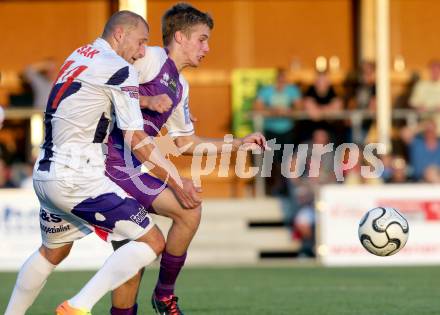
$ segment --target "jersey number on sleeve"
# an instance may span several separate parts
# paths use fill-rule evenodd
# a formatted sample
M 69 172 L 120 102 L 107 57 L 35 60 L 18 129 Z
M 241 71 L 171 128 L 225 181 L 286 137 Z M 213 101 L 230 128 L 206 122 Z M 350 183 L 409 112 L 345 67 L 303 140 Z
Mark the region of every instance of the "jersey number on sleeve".
M 75 62 L 72 60 L 68 60 L 63 66 L 60 71 L 55 81 L 55 84 L 59 79 L 61 76 L 64 80 L 67 76 L 66 80 L 59 89 L 53 100 L 52 105 L 51 104 L 52 109 L 56 109 L 57 108 L 62 96 L 64 93 L 70 86 L 73 82 L 75 78 L 79 76 L 82 72 L 88 68 L 88 67 L 83 65 L 74 67 L 68 71 L 69 67 Z
M 42 146 L 44 150 L 44 157 L 40 160 L 38 169 L 41 171 L 49 171 L 51 162 L 50 161 L 53 155 L 52 147 L 53 147 L 52 121 L 53 115 L 57 110 L 59 103 L 65 98 L 77 92 L 81 87 L 81 82 L 73 82 L 81 73 L 87 69 L 87 66 L 82 65 L 68 69 L 74 64 L 74 60 L 68 60 L 62 67 L 55 81 L 50 94 L 46 109 L 44 121 L 45 127 L 45 139 Z M 60 78 L 64 83 L 57 83 Z

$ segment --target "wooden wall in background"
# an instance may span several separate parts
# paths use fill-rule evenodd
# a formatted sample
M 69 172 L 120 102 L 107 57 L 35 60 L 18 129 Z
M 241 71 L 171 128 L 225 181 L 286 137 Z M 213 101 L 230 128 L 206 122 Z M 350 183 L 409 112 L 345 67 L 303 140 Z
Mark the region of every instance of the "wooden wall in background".
M 210 43 L 211 50 L 202 67 L 204 69 L 224 69 L 228 70 L 238 67 L 263 67 L 282 66 L 289 67 L 293 58 L 298 59 L 304 68 L 313 68 L 315 57 L 322 55 L 329 57 L 335 55 L 340 58 L 342 68 L 348 70 L 352 65 L 352 27 L 351 0 L 340 0 L 246 1 L 210 0 L 206 1 L 196 0 L 190 2 L 195 6 L 212 14 L 215 22 L 215 26 Z M 176 2 L 165 0 L 148 0 L 148 19 L 152 29 L 151 44 L 161 44 L 160 29 L 160 19 L 165 10 Z
M 352 51 L 353 46 L 351 4 L 351 0 L 290 0 L 263 1 L 197 0 L 191 2 L 196 6 L 211 12 L 215 20 L 215 28 L 211 42 L 211 52 L 202 66 L 202 70 L 219 69 L 230 70 L 237 67 L 289 66 L 293 58 L 297 58 L 306 69 L 312 67 L 314 59 L 319 55 L 329 56 L 335 55 L 340 57 L 342 70 L 350 69 L 353 60 Z M 20 71 L 27 63 L 49 56 L 55 56 L 60 63 L 74 48 L 92 40 L 101 33 L 102 27 L 110 13 L 110 0 L 64 0 L 8 1 L 0 1 L 0 25 L 3 32 L 0 54 L 0 69 Z M 440 10 L 440 0 L 391 0 L 391 56 L 402 55 L 409 69 L 422 69 L 431 58 L 438 57 L 440 49 L 440 42 L 437 35 L 440 24 L 438 17 Z M 148 0 L 148 18 L 152 28 L 152 44 L 160 44 L 160 18 L 163 13 L 175 1 L 161 0 Z
M 313 68 L 315 57 L 322 55 L 329 57 L 335 55 L 340 58 L 342 69 L 347 70 L 352 67 L 353 59 L 352 51 L 353 45 L 351 6 L 351 0 L 334 0 L 252 1 L 196 0 L 190 2 L 196 7 L 211 14 L 215 24 L 210 41 L 210 51 L 198 70 L 191 70 L 192 73 L 223 70 L 229 71 L 241 67 L 276 67 L 283 66 L 289 68 L 294 58 L 305 68 Z M 192 83 L 190 101 L 193 114 L 200 119 L 195 127 L 202 136 L 221 136 L 230 131 L 231 112 L 230 99 L 230 90 L 227 84 L 219 84 L 208 87 Z M 150 45 L 162 45 L 160 20 L 163 13 L 176 1 L 160 0 L 148 0 L 148 19 L 151 28 Z
M 340 58 L 342 68 L 348 70 L 352 65 L 352 21 L 350 0 L 327 0 L 259 1 L 198 0 L 190 2 L 195 6 L 211 13 L 215 21 L 215 26 L 210 43 L 211 50 L 199 69 L 193 73 L 223 70 L 228 72 L 237 67 L 267 67 L 282 66 L 289 67 L 294 57 L 303 68 L 313 68 L 315 58 L 320 55 L 328 57 L 335 55 Z M 28 64 L 52 55 L 61 63 L 73 49 L 96 38 L 101 32 L 104 24 L 110 13 L 110 0 L 83 0 L 69 1 L 65 0 L 53 1 L 0 1 L 0 26 L 5 30 L 0 55 L 0 71 L 11 70 L 20 71 Z M 215 85 L 193 84 L 191 91 L 191 107 L 193 112 L 199 119 L 197 127 L 200 134 L 208 136 L 222 135 L 230 130 L 231 113 L 229 85 L 227 81 Z M 160 0 L 148 0 L 148 18 L 151 28 L 151 45 L 161 45 L 161 32 L 160 21 L 162 14 L 176 1 Z M 215 111 L 215 121 L 211 118 Z
M 211 84 L 198 80 L 191 84 L 190 102 L 193 114 L 200 120 L 195 124 L 200 136 L 221 137 L 230 131 L 231 112 L 229 83 L 227 79 L 231 69 L 242 67 L 290 67 L 293 60 L 304 69 L 312 69 L 316 56 L 339 56 L 342 71 L 347 71 L 353 67 L 353 31 L 352 0 L 192 0 L 192 5 L 211 13 L 215 21 L 215 26 L 210 43 L 211 50 L 199 69 L 190 71 L 190 75 L 209 74 L 223 72 L 224 79 Z M 0 1 L 0 26 L 3 32 L 0 54 L 0 71 L 20 71 L 28 64 L 52 55 L 60 64 L 75 48 L 91 41 L 101 34 L 103 26 L 110 15 L 112 0 L 29 0 L 11 1 Z M 409 69 L 423 69 L 430 58 L 439 57 L 440 43 L 438 39 L 440 0 L 391 0 L 391 57 L 402 54 Z M 176 0 L 148 0 L 148 18 L 151 28 L 151 45 L 161 45 L 160 17 Z
M 48 0 L 44 1 L 0 1 L 0 28 L 2 32 L 2 39 L 0 53 L 0 71 L 21 71 L 27 64 L 38 61 L 46 57 L 54 57 L 61 64 L 70 53 L 76 48 L 92 41 L 101 34 L 104 25 L 110 14 L 110 6 L 108 0 L 82 0 L 70 1 L 62 0 L 54 1 Z
M 418 70 L 425 69 L 428 62 L 434 58 L 440 58 L 440 42 L 439 38 L 440 22 L 439 16 L 440 8 L 440 1 L 436 0 L 390 0 L 391 27 L 390 31 L 391 49 L 391 59 L 400 54 L 405 60 L 408 70 Z

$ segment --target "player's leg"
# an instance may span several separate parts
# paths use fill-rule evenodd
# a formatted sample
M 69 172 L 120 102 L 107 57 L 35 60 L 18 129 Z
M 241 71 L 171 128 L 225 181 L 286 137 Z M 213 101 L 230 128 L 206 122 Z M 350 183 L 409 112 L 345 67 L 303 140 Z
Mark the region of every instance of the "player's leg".
M 106 175 L 114 182 L 146 208 L 152 210 L 151 206 L 154 200 L 166 186 L 161 180 L 144 173 L 134 177 L 129 177 L 124 173 L 111 166 L 106 169 Z M 137 303 L 136 303 L 139 287 L 142 277 L 143 269 L 140 272 L 117 288 L 112 291 L 112 306 L 110 310 L 110 315 L 137 315 Z M 113 250 L 115 250 L 128 242 L 128 240 L 121 241 L 112 241 Z
M 183 209 L 170 189 L 166 189 L 162 181 L 147 174 L 142 174 L 128 180 L 124 175 L 112 168 L 107 168 L 107 174 L 110 178 L 138 201 L 146 208 L 152 207 L 157 214 L 171 218 L 173 222 L 167 238 L 166 252 L 162 254 L 160 274 L 157 289 L 158 293 L 153 295 L 158 297 L 156 305 L 170 305 L 171 308 L 176 303 L 173 299 L 174 293 L 174 285 L 178 275 L 185 262 L 187 249 L 197 229 L 200 222 L 201 212 L 201 208 L 191 209 Z M 112 292 L 112 304 L 111 315 L 132 315 L 136 314 L 135 307 L 137 292 L 141 278 L 139 275 Z M 161 300 L 172 301 L 172 304 L 163 302 Z
M 180 313 L 177 303 L 177 299 L 174 294 L 174 287 L 178 276 L 186 260 L 186 252 L 192 239 L 196 232 L 200 222 L 201 216 L 201 206 L 194 209 L 184 209 L 177 200 L 170 189 L 165 189 L 155 198 L 152 204 L 154 210 L 157 214 L 171 218 L 173 222 L 171 227 L 168 233 L 166 247 L 161 259 L 159 275 L 155 290 L 152 299 L 153 307 L 161 314 L 171 314 L 173 309 Z M 112 292 L 112 304 L 111 315 L 127 315 L 136 314 L 136 298 L 141 278 L 141 274 L 136 276 Z M 145 207 L 148 202 L 143 196 L 134 196 L 145 202 L 142 203 Z
M 82 222 L 76 219 L 70 214 L 57 209 L 52 202 L 47 198 L 45 191 L 53 192 L 58 197 L 62 196 L 64 187 L 57 181 L 34 181 L 34 187 L 41 206 L 39 218 L 42 241 L 43 245 L 29 257 L 20 269 L 6 313 L 16 315 L 25 314 L 26 310 L 31 306 L 46 282 L 46 280 L 57 265 L 69 254 L 73 241 L 82 237 L 91 231 Z
M 4 315 L 18 315 L 25 314 L 27 310 L 33 303 L 45 284 L 47 279 L 56 266 L 68 255 L 72 246 L 72 242 L 57 248 L 49 248 L 43 245 L 29 257 L 21 267 L 9 302 Z
M 152 210 L 151 206 L 154 200 L 166 186 L 161 180 L 144 173 L 134 177 L 128 178 L 125 173 L 118 171 L 116 168 L 110 167 L 107 170 L 107 176 L 114 182 L 146 208 Z M 137 303 L 136 303 L 138 291 L 142 276 L 142 270 L 134 277 L 130 279 L 119 287 L 112 291 L 112 306 L 110 310 L 111 315 L 137 315 Z M 128 240 L 121 241 L 112 241 L 112 245 L 115 250 L 128 242 Z
M 138 291 L 144 270 L 144 267 L 133 277 L 114 290 L 112 292 L 112 306 L 110 310 L 110 315 L 136 315 L 137 313 L 138 306 L 136 302 L 137 300 Z M 112 241 L 112 245 L 114 250 L 116 250 L 122 246 L 129 242 L 129 240 L 125 240 L 121 241 Z
M 115 251 L 95 275 L 78 294 L 69 300 L 69 305 L 76 309 L 85 310 L 90 310 L 103 295 L 109 291 L 114 289 L 135 275 L 140 269 L 149 264 L 162 252 L 165 242 L 162 234 L 152 221 L 147 210 L 135 200 L 127 197 L 123 190 L 106 178 L 101 181 L 87 184 L 100 193 L 97 197 L 85 199 L 73 207 L 71 213 L 83 220 L 100 231 L 99 235 L 108 241 L 126 239 L 132 240 Z M 58 314 L 65 314 L 61 308 Z M 77 193 L 84 195 L 83 191 Z
M 172 225 L 168 233 L 166 247 L 161 259 L 159 275 L 152 299 L 153 307 L 161 314 L 181 314 L 177 304 L 177 299 L 174 294 L 174 287 L 179 274 L 185 262 L 187 250 L 198 228 L 201 218 L 201 206 L 191 209 L 184 209 L 177 200 L 170 189 L 166 189 L 153 201 L 153 208 L 157 214 L 168 217 L 172 219 Z M 171 312 L 177 309 L 176 313 Z
M 152 227 L 147 233 L 141 236 L 134 241 L 129 242 L 118 249 L 108 258 L 104 264 L 88 283 L 83 288 L 80 292 L 68 301 L 69 305 L 76 309 L 91 310 L 96 303 L 108 292 L 114 289 L 132 277 L 142 268 L 150 264 L 162 251 L 165 245 L 165 242 L 161 233 L 157 227 Z

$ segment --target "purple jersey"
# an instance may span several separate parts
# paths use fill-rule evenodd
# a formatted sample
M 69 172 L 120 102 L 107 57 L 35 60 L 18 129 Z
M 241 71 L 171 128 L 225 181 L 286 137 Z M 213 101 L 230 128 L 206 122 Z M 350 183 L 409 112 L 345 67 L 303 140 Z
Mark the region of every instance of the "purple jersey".
M 166 123 L 178 105 L 182 103 L 184 114 L 182 119 L 184 120 L 183 124 L 187 124 L 189 115 L 187 97 L 187 92 L 185 100 L 181 100 L 187 86 L 186 82 L 178 71 L 173 60 L 169 58 L 165 49 L 157 47 L 148 47 L 146 56 L 142 59 L 148 60 L 148 62 L 141 60 L 135 64 L 135 68 L 139 71 L 140 75 L 139 77 L 140 81 L 139 90 L 140 95 L 149 96 L 164 94 L 168 95 L 172 101 L 172 107 L 168 112 L 160 113 L 146 109 L 141 109 L 144 121 L 144 129 L 147 134 L 151 136 L 156 136 L 160 130 Z M 115 126 L 110 135 L 108 143 L 107 170 L 113 166 L 133 167 L 136 168 L 141 164 L 132 154 L 128 166 L 124 158 L 124 143 L 122 131 Z M 190 131 L 194 130 L 191 123 Z

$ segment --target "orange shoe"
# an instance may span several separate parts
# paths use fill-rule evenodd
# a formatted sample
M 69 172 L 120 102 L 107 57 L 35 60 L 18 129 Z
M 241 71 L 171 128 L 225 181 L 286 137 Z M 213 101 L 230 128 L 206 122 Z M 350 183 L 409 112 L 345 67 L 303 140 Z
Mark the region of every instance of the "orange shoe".
M 91 312 L 90 312 L 86 310 L 78 309 L 74 308 L 69 305 L 68 301 L 65 301 L 57 307 L 56 310 L 55 314 L 58 315 L 91 315 Z

